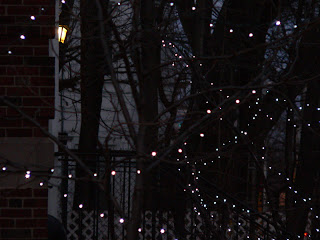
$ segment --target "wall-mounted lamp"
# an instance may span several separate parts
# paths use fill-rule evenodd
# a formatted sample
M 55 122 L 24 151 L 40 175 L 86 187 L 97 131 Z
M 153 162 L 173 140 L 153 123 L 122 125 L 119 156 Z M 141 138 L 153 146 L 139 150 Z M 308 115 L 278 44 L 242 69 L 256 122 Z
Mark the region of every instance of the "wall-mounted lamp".
M 65 25 L 59 25 L 58 32 L 58 38 L 59 42 L 64 43 L 64 41 L 65 41 L 68 29 L 69 28 Z

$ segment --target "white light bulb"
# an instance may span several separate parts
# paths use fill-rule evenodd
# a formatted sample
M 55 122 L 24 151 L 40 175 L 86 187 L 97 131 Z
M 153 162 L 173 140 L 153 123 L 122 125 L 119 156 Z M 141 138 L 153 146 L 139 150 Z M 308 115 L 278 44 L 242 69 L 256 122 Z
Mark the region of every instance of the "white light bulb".
M 31 15 L 33 16 L 30 16 L 31 21 L 32 20 L 35 20 L 36 19 L 35 16 Z
M 101 213 L 100 216 L 102 219 L 104 217 L 104 213 Z
M 162 228 L 160 231 L 161 234 L 164 234 L 165 233 L 165 229 Z
M 240 102 L 240 100 L 238 98 L 235 102 L 237 103 L 235 104 L 239 104 Z
M 124 219 L 122 218 L 121 217 L 119 221 L 121 224 L 124 223 Z
M 20 39 L 24 40 L 26 38 L 25 35 L 20 35 Z
M 275 24 L 278 26 L 281 25 L 281 22 L 278 20 L 278 22 L 277 20 Z
M 83 204 L 79 204 L 79 208 L 82 209 L 83 208 Z
M 249 37 L 252 38 L 253 37 L 253 33 L 249 33 Z
M 154 157 L 157 155 L 157 152 L 154 151 L 150 154 Z
M 116 175 L 116 171 L 113 170 L 111 173 L 111 175 L 115 176 Z
M 177 150 L 179 151 L 177 152 L 182 153 L 183 150 L 181 148 Z

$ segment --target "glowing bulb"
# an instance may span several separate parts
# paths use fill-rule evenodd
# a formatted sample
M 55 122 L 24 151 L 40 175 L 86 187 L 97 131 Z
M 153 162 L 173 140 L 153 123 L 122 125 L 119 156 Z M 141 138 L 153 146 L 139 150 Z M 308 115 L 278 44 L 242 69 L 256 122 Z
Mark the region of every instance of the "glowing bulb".
M 124 223 L 124 219 L 122 218 L 121 217 L 119 221 L 121 224 Z
M 32 20 L 35 20 L 36 19 L 35 16 L 31 15 L 33 16 L 30 16 L 31 21 Z
M 235 31 L 232 29 L 230 29 L 229 32 L 232 33 Z
M 252 90 L 252 94 L 256 94 L 256 90 Z
M 96 177 L 97 177 L 97 173 L 94 173 L 93 176 Z
M 253 37 L 253 33 L 249 33 L 249 36 L 250 38 Z
M 64 194 L 65 199 L 68 195 L 66 194 Z
M 237 103 L 235 104 L 239 104 L 240 102 L 240 100 L 238 98 L 235 102 Z
M 276 21 L 276 25 L 278 26 L 282 24 L 281 23 L 278 19 L 278 21 Z
M 160 231 L 161 234 L 164 234 L 165 233 L 165 229 L 162 228 Z
M 115 176 L 116 175 L 116 171 L 113 170 L 111 173 L 111 175 Z
M 142 229 L 140 228 L 138 228 L 138 232 L 142 232 Z
M 25 39 L 25 35 L 20 35 L 20 39 L 24 40 Z
M 140 174 L 141 172 L 141 170 L 137 170 L 137 174 Z
M 177 150 L 179 151 L 177 152 L 182 153 L 183 150 L 181 148 Z
M 5 171 L 8 169 L 4 166 L 3 168 L 2 166 L 2 170 Z
M 157 152 L 154 151 L 150 154 L 154 157 L 157 155 Z
M 41 182 L 38 184 L 42 187 L 44 185 L 43 182 Z
M 200 133 L 200 137 L 204 137 L 204 134 L 202 133 Z
M 193 11 L 196 10 L 196 7 L 193 6 L 192 9 Z
M 209 108 L 207 111 L 207 114 L 211 114 L 211 110 Z
M 170 6 L 174 6 L 174 3 L 172 2 L 171 1 Z
M 72 174 L 70 174 L 69 173 L 68 178 L 72 178 Z
M 102 219 L 104 217 L 104 213 L 101 213 L 100 216 Z
M 79 208 L 82 209 L 83 208 L 83 204 L 79 204 Z

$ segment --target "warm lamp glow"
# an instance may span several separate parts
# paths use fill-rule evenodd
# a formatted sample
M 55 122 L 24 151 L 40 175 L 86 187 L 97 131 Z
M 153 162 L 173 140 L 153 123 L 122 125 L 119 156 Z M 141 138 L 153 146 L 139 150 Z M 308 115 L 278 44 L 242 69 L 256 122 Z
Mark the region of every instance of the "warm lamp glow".
M 64 42 L 66 38 L 67 32 L 68 31 L 67 27 L 63 25 L 59 25 L 58 32 L 58 38 L 59 42 L 64 43 Z

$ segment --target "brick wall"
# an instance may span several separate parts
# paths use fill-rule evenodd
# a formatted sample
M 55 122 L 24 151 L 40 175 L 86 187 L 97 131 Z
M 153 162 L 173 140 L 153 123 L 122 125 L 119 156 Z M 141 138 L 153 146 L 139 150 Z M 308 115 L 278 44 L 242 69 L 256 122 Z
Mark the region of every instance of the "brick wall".
M 0 0 L 0 95 L 6 96 L 13 102 L 23 108 L 25 112 L 39 120 L 39 123 L 46 128 L 48 127 L 48 119 L 54 117 L 54 58 L 49 56 L 49 40 L 55 37 L 55 15 L 54 0 Z M 0 103 L 0 137 L 38 137 L 42 136 L 39 130 L 19 117 L 15 110 L 11 109 Z M 26 39 L 21 39 L 22 34 Z
M 26 189 L 4 189 L 0 191 L 0 208 L 1 206 L 0 215 L 0 238 L 3 239 L 40 239 L 47 239 L 47 189 L 33 189 L 30 188 Z
M 55 0 L 0 0 L 0 95 L 4 96 L 18 106 L 26 113 L 33 117 L 44 127 L 48 130 L 48 121 L 54 117 L 54 58 L 49 57 L 49 40 L 55 37 Z M 6 240 L 23 239 L 27 240 L 36 239 L 47 239 L 47 209 L 48 193 L 46 185 L 40 187 L 38 178 L 33 176 L 32 179 L 24 179 L 24 174 L 8 165 L 6 171 L 1 170 L 4 164 L 9 164 L 0 158 L 0 240 Z M 30 153 L 32 148 L 38 146 L 46 140 L 38 129 L 24 119 L 13 109 L 9 108 L 0 101 L 0 149 L 1 157 L 28 167 L 28 162 L 34 164 L 46 160 L 45 167 L 53 158 L 53 146 L 43 152 L 39 158 L 39 150 Z M 28 147 L 22 149 L 26 144 L 33 141 Z M 45 171 L 45 169 L 36 168 L 38 172 Z M 33 181 L 32 185 L 22 181 Z M 10 152 L 7 147 L 11 148 Z

